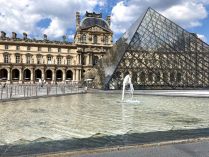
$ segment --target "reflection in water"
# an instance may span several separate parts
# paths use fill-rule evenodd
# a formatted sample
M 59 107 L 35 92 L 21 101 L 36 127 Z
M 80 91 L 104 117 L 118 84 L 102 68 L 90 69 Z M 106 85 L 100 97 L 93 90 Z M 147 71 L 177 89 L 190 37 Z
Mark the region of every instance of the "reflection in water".
M 184 98 L 149 96 L 135 96 L 133 102 L 120 102 L 121 96 L 120 94 L 83 94 L 81 95 L 72 95 L 60 97 L 43 98 L 28 100 L 24 100 L 9 102 L 2 102 L 0 105 L 0 145 L 8 144 L 27 143 L 39 141 L 45 141 L 78 138 L 82 138 L 109 135 L 122 135 L 126 133 L 141 133 L 158 131 L 177 130 L 181 129 L 204 128 L 209 127 L 209 108 L 208 99 L 196 98 Z

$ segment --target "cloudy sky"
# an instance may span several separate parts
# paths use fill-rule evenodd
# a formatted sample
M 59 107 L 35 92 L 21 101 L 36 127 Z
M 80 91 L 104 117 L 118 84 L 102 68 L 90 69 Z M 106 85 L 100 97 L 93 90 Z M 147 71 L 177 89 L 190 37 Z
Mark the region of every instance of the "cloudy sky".
M 79 11 L 82 17 L 86 11 L 102 12 L 104 19 L 107 15 L 111 15 L 111 27 L 114 32 L 114 40 L 115 42 L 135 20 L 149 7 L 153 8 L 186 29 L 191 32 L 197 33 L 200 38 L 209 43 L 209 0 L 0 0 L 0 30 L 6 32 L 7 36 L 11 36 L 12 31 L 18 33 L 18 37 L 22 37 L 22 32 L 27 32 L 30 38 L 35 38 L 39 39 L 42 38 L 43 34 L 47 34 L 49 39 L 54 40 L 61 40 L 62 35 L 67 35 L 69 41 L 72 41 L 75 31 L 75 12 Z

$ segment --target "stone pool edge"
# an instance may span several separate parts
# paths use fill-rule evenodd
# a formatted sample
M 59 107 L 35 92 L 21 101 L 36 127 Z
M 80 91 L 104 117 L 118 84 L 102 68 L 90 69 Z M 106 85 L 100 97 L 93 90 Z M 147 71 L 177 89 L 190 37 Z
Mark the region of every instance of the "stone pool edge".
M 135 92 L 134 90 L 134 95 L 139 95 L 154 96 L 158 96 L 175 97 L 186 97 L 203 98 L 209 98 L 209 94 L 209 90 L 136 90 Z M 86 92 L 88 93 L 92 93 L 94 94 L 99 93 L 116 94 L 120 94 L 123 92 L 120 90 L 103 90 L 95 89 L 91 89 Z M 183 93 L 183 92 L 187 92 L 188 93 Z M 193 93 L 194 91 L 197 93 Z M 204 93 L 204 92 L 208 92 L 208 93 Z M 199 93 L 196 92 L 201 92 Z
M 70 95 L 81 94 L 85 94 L 88 92 L 84 91 L 80 91 L 82 92 L 69 93 L 61 94 L 45 95 L 38 96 L 24 97 L 11 98 L 7 99 L 1 99 L 0 102 L 7 102 L 12 101 L 25 100 L 36 99 L 41 98 L 56 97 L 65 96 Z

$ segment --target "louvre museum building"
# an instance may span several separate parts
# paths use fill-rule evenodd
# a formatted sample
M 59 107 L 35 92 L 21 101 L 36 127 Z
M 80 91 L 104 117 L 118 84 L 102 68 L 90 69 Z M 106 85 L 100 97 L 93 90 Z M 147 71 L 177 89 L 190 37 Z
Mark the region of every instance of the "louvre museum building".
M 85 17 L 81 20 L 80 14 L 78 11 L 76 14 L 76 31 L 74 37 L 74 41 L 70 43 L 66 41 L 66 36 L 63 36 L 63 41 L 53 41 L 48 39 L 45 33 L 42 40 L 32 39 L 28 38 L 27 33 L 23 33 L 23 38 L 18 38 L 16 33 L 12 31 L 12 34 L 9 38 L 4 31 L 1 31 L 0 42 L 0 78 L 1 82 L 12 83 L 12 84 L 19 83 L 32 84 L 37 82 L 41 79 L 49 83 L 64 82 L 64 83 L 68 82 L 73 81 L 77 82 L 81 80 L 86 72 L 92 69 L 93 67 L 98 61 L 101 58 L 107 53 L 112 46 L 112 36 L 113 34 L 110 28 L 110 16 L 107 16 L 106 19 L 103 19 L 101 14 L 91 13 L 86 12 Z
M 76 30 L 73 43 L 66 42 L 64 36 L 62 42 L 48 40 L 46 34 L 43 40 L 28 39 L 25 32 L 22 39 L 17 38 L 15 32 L 11 37 L 7 37 L 5 33 L 1 31 L 0 48 L 0 79 L 9 83 L 33 83 L 41 79 L 53 83 L 58 81 L 62 82 L 71 81 L 80 81 L 84 77 L 85 73 L 93 68 L 99 69 L 101 76 L 101 80 L 104 89 L 121 89 L 123 79 L 128 71 L 132 76 L 132 81 L 135 89 L 184 89 L 205 88 L 209 88 L 209 45 L 197 37 L 197 35 L 189 32 L 157 12 L 153 8 L 148 8 L 146 12 L 137 19 L 115 44 L 112 43 L 112 39 L 113 33 L 110 28 L 110 16 L 103 20 L 101 14 L 91 13 L 87 12 L 84 18 L 80 22 L 80 16 L 78 12 L 76 15 Z

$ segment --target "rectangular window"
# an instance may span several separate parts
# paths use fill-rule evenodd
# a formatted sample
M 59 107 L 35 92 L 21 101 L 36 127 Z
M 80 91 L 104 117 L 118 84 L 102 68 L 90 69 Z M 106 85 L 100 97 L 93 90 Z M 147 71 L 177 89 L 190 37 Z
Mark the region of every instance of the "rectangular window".
M 49 52 L 51 52 L 51 48 L 49 46 L 48 51 Z
M 29 46 L 27 46 L 27 50 L 30 51 L 31 49 L 31 47 Z
M 61 48 L 58 48 L 58 52 L 61 52 Z
M 37 56 L 37 64 L 41 64 L 41 56 Z
M 72 65 L 72 59 L 71 58 L 67 58 L 67 65 Z
M 7 50 L 8 49 L 8 45 L 5 45 L 5 49 Z
M 93 43 L 96 44 L 97 44 L 97 35 L 94 35 L 93 38 Z
M 9 61 L 9 56 L 8 55 L 4 55 L 4 63 L 8 63 Z
M 57 64 L 61 64 L 61 57 L 58 57 L 57 60 Z
M 41 51 L 41 47 L 38 47 L 38 51 Z
M 29 56 L 27 56 L 26 59 L 26 64 L 30 64 L 31 57 Z
M 105 45 L 109 44 L 108 43 L 108 37 L 106 36 L 105 35 L 104 40 Z
M 20 46 L 16 46 L 16 50 L 19 50 L 20 48 Z
M 52 60 L 51 56 L 48 56 L 47 59 L 47 64 L 52 64 L 51 58 Z
M 18 55 L 16 55 L 16 63 L 20 63 L 20 56 Z

